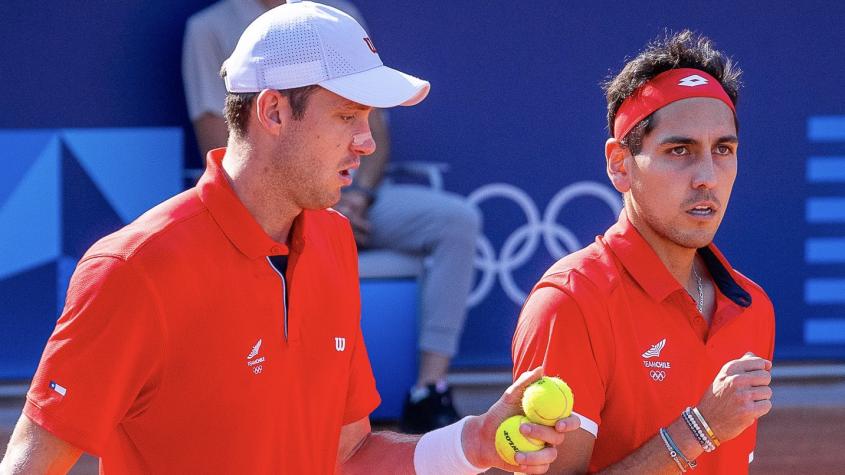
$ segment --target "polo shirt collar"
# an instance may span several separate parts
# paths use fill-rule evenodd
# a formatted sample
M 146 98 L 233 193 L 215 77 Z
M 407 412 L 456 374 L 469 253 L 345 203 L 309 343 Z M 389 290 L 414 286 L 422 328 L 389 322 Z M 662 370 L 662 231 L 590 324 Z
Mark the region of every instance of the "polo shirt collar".
M 742 307 L 749 307 L 752 302 L 752 298 L 750 294 L 738 284 L 734 276 L 735 271 L 721 252 L 715 245 L 712 244 L 707 247 L 698 249 L 698 253 L 703 259 L 714 281 L 721 292 L 733 302 Z
M 646 292 L 657 302 L 662 302 L 671 294 L 678 291 L 687 292 L 668 270 L 653 249 L 629 220 L 623 209 L 617 222 L 604 234 L 604 240 L 628 272 Z M 748 307 L 751 303 L 751 295 L 735 281 L 731 266 L 713 243 L 697 250 L 704 261 L 716 285 L 725 296 L 741 307 Z
M 207 164 L 206 169 L 196 186 L 199 197 L 225 235 L 240 252 L 252 259 L 275 255 L 289 254 L 291 250 L 301 252 L 305 244 L 308 227 L 307 211 L 301 212 L 292 225 L 291 246 L 275 241 L 267 234 L 236 195 L 222 167 L 222 160 L 226 153 L 226 148 L 218 148 L 210 151 L 207 156 Z

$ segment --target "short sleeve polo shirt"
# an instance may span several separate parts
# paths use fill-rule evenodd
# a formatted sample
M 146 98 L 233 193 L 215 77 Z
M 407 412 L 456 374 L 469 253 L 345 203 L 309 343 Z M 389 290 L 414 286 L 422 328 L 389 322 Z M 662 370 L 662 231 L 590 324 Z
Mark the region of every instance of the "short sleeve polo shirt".
M 333 210 L 306 210 L 295 220 L 289 246 L 273 241 L 247 211 L 230 186 L 221 166 L 224 148 L 210 152 L 207 169 L 197 186 L 155 207 L 118 232 L 100 240 L 82 258 L 72 278 L 64 311 L 46 346 L 23 411 L 44 428 L 77 447 L 101 457 L 101 471 L 109 473 L 334 473 L 341 426 L 365 417 L 380 403 L 361 332 L 356 249 L 348 221 Z M 270 255 L 289 255 L 284 280 L 268 260 Z
M 523 306 L 514 336 L 512 350 L 515 375 L 542 364 L 547 374 L 559 375 L 572 387 L 575 399 L 574 411 L 582 418 L 582 428 L 597 436 L 589 467 L 590 472 L 599 471 L 626 457 L 681 415 L 686 406 L 695 406 L 724 364 L 751 352 L 771 360 L 774 342 L 774 313 L 772 304 L 761 288 L 732 268 L 714 244 L 698 250 L 717 286 L 716 309 L 709 327 L 686 292 L 622 212 L 619 221 L 591 245 L 558 261 L 542 277 Z M 753 457 L 756 423 L 732 440 L 723 442 L 716 451 L 699 456 L 697 474 L 745 473 Z

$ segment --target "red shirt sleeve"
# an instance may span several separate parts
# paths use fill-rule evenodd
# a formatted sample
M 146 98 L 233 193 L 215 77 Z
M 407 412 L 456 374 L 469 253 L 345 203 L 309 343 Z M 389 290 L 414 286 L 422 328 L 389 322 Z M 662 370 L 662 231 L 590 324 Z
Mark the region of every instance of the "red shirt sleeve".
M 769 361 L 773 361 L 774 357 L 775 342 L 776 334 L 775 315 L 775 311 L 772 303 L 766 294 L 767 315 L 769 316 L 766 322 L 767 330 L 770 334 L 770 338 L 767 356 L 766 356 Z
M 381 400 L 379 396 L 360 325 L 360 296 L 357 248 L 349 222 L 343 217 L 343 232 L 338 234 L 344 237 L 349 268 L 350 286 L 357 302 L 357 310 L 358 323 L 350 368 L 347 398 L 343 419 L 344 425 L 357 421 L 367 416 L 380 404 Z
M 367 416 L 380 404 L 381 400 L 376 388 L 376 384 L 368 357 L 362 333 L 359 328 L 350 367 L 350 373 L 346 405 L 343 420 L 344 425 L 357 421 Z
M 129 262 L 110 256 L 94 256 L 80 262 L 70 282 L 64 311 L 47 343 L 27 397 L 24 413 L 35 422 L 65 441 L 87 452 L 100 455 L 110 435 L 121 421 L 142 412 L 153 396 L 161 371 L 163 347 L 163 328 L 157 302 L 147 280 L 137 272 Z
M 561 377 L 572 389 L 574 397 L 574 411 L 598 425 L 601 423 L 601 414 L 605 401 L 608 365 L 599 360 L 608 356 L 606 335 L 595 335 L 587 319 L 596 317 L 597 309 L 582 308 L 573 296 L 561 289 L 548 286 L 540 286 L 527 299 L 519 318 L 512 345 L 512 354 L 514 362 L 514 377 L 542 364 L 546 375 Z

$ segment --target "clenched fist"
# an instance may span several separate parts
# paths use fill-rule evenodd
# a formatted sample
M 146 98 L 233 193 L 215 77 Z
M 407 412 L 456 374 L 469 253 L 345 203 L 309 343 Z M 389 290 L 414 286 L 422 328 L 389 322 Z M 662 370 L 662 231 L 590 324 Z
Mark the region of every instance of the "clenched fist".
M 723 366 L 711 386 L 704 394 L 697 407 L 719 440 L 724 441 L 735 438 L 756 420 L 770 411 L 772 407 L 771 399 L 773 391 L 770 387 L 772 362 L 747 352 L 742 358 L 730 361 Z

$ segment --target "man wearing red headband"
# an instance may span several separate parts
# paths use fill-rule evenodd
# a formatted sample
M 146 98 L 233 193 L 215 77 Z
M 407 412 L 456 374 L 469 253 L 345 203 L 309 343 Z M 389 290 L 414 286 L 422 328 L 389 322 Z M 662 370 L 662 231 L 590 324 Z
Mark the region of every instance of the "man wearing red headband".
M 611 137 L 605 144 L 606 170 L 612 184 L 624 196 L 624 209 L 617 222 L 591 245 L 556 262 L 540 280 L 524 305 L 513 341 L 514 375 L 540 364 L 547 374 L 558 374 L 571 385 L 582 430 L 567 437 L 552 472 L 584 472 L 669 473 L 697 469 L 701 473 L 744 473 L 753 459 L 757 419 L 771 410 L 770 372 L 774 341 L 774 310 L 763 289 L 732 268 L 712 241 L 726 210 L 737 171 L 738 146 L 736 108 L 740 70 L 705 38 L 687 31 L 653 42 L 605 86 Z

